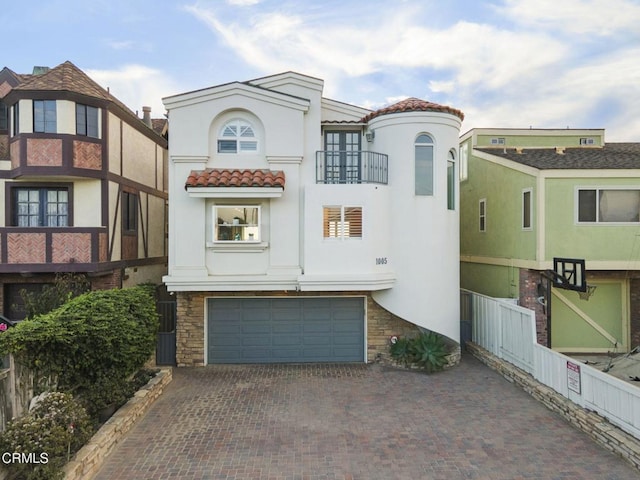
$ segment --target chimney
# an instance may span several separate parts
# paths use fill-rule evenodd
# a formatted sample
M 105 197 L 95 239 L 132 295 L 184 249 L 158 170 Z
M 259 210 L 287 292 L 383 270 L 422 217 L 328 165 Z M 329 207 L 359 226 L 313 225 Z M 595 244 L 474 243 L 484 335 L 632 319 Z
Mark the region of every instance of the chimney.
M 49 71 L 49 67 L 45 66 L 34 66 L 33 68 L 32 75 L 41 75 L 48 72 Z
M 151 115 L 151 107 L 147 106 L 143 106 L 142 109 L 143 113 L 143 117 L 142 119 L 145 124 L 150 128 L 152 128 Z

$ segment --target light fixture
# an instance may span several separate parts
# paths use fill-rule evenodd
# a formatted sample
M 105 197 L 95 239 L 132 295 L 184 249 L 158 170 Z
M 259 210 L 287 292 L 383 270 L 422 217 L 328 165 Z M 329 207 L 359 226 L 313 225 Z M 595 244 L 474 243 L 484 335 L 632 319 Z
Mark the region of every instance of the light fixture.
M 372 142 L 375 137 L 375 130 L 368 130 L 365 134 L 366 139 L 368 142 Z

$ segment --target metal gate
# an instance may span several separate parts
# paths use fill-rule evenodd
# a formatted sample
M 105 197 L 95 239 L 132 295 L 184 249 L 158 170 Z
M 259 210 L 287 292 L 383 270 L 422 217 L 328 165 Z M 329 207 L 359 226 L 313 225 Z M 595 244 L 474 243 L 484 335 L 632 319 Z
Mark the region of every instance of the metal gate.
M 156 301 L 156 308 L 159 315 L 159 327 L 156 351 L 156 363 L 159 365 L 176 365 L 176 301 Z

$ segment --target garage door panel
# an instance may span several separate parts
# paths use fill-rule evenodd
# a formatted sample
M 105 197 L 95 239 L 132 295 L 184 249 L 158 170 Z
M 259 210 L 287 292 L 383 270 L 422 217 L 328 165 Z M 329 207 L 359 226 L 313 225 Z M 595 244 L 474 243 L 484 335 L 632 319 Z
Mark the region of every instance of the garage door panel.
M 305 334 L 312 334 L 323 333 L 328 334 L 332 332 L 332 327 L 331 323 L 327 322 L 320 322 L 316 321 L 312 322 L 307 322 L 305 321 L 303 325 L 303 330 Z
M 212 298 L 208 300 L 208 363 L 285 363 L 308 362 L 348 362 L 364 360 L 364 298 L 358 297 L 251 298 L 229 299 Z

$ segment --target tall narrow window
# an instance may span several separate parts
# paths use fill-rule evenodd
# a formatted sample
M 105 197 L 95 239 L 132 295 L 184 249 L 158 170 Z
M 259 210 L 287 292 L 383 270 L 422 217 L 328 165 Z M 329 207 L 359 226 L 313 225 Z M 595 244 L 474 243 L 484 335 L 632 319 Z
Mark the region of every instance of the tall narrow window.
M 57 123 L 56 100 L 33 100 L 33 131 L 39 133 L 57 133 Z
M 13 105 L 12 110 L 13 114 L 12 115 L 12 136 L 15 136 L 19 134 L 19 103 L 17 102 Z
M 428 196 L 433 195 L 434 162 L 433 161 L 434 154 L 433 147 L 433 140 L 428 134 L 420 134 L 415 141 L 415 194 Z
M 449 157 L 447 163 L 447 208 L 450 210 L 455 210 L 455 188 L 456 184 L 455 165 L 455 155 L 453 151 L 449 151 Z
M 323 238 L 362 238 L 362 207 L 340 206 L 325 206 L 323 209 Z
M 532 189 L 525 189 L 522 193 L 522 229 L 527 230 L 531 230 L 532 226 Z
M 7 108 L 6 104 L 1 101 L 0 102 L 0 131 L 7 131 L 8 129 L 8 108 Z
M 482 232 L 486 232 L 486 199 L 481 199 L 479 202 L 479 231 Z
M 124 234 L 133 234 L 137 233 L 138 203 L 138 194 L 127 192 L 122 192 L 122 229 Z
M 257 152 L 258 147 L 258 143 L 253 126 L 250 123 L 240 119 L 235 119 L 228 122 L 221 128 L 218 139 L 218 153 L 246 153 Z
M 81 104 L 76 104 L 76 134 L 95 138 L 99 138 L 98 125 L 98 108 Z

